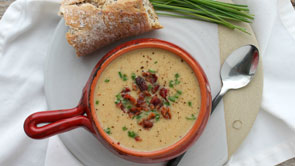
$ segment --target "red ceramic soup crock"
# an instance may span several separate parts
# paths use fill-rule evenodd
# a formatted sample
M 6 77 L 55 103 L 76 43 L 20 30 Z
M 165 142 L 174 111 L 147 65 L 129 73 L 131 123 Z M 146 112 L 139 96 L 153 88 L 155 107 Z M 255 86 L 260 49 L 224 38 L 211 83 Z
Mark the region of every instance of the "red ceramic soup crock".
M 199 64 L 185 51 L 179 47 L 171 43 L 156 39 L 140 39 L 136 40 L 130 41 L 119 46 L 108 53 L 99 61 L 93 70 L 85 87 L 84 87 L 81 99 L 77 107 L 70 109 L 37 112 L 29 116 L 24 123 L 24 129 L 26 134 L 30 137 L 36 139 L 41 139 L 65 132 L 78 127 L 84 127 L 92 133 L 104 146 L 115 154 L 125 159 L 136 162 L 145 163 L 152 163 L 166 161 L 175 157 L 176 157 L 186 151 L 201 134 L 205 127 L 211 111 L 211 97 L 210 88 L 205 73 Z M 129 149 L 116 144 L 104 131 L 97 118 L 94 107 L 94 92 L 97 81 L 104 70 L 112 61 L 120 56 L 124 56 L 124 53 L 137 49 L 141 49 L 142 48 L 160 48 L 171 52 L 177 55 L 187 62 L 193 70 L 199 82 L 201 93 L 201 105 L 198 117 L 190 131 L 182 138 L 174 144 L 159 150 L 146 152 L 142 152 Z M 46 125 L 40 126 L 43 122 Z

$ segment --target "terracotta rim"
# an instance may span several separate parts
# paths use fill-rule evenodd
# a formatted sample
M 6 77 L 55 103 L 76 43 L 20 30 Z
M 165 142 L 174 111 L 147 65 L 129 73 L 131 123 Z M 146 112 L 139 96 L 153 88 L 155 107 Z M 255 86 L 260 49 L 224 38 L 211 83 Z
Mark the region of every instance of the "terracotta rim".
M 191 55 L 179 47 L 171 43 L 164 41 L 156 39 L 140 39 L 132 41 L 123 44 L 119 46 L 104 57 L 104 61 L 97 69 L 93 74 L 93 79 L 89 91 L 90 98 L 89 104 L 91 114 L 97 130 L 102 137 L 107 143 L 118 151 L 124 154 L 141 157 L 153 157 L 157 156 L 162 155 L 174 149 L 176 149 L 186 143 L 190 140 L 194 140 L 197 135 L 196 135 L 201 129 L 201 127 L 208 118 L 206 118 L 211 110 L 211 96 L 209 84 L 205 74 L 201 67 L 194 59 Z M 174 144 L 162 149 L 148 152 L 137 151 L 122 147 L 118 145 L 106 134 L 98 121 L 94 106 L 94 92 L 97 81 L 99 77 L 106 67 L 115 59 L 128 52 L 143 48 L 158 48 L 166 50 L 171 52 L 181 57 L 193 70 L 199 82 L 200 89 L 201 93 L 201 104 L 200 111 L 198 117 L 193 126 L 187 134 Z

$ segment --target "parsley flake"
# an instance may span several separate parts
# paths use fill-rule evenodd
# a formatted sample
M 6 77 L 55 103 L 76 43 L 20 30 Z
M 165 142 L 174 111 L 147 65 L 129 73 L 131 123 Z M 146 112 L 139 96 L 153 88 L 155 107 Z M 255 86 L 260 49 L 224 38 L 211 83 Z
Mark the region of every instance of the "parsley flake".
M 160 117 L 160 114 L 158 112 L 155 117 L 155 120 L 158 121 L 159 121 Z
M 171 80 L 169 82 L 169 87 L 172 88 L 174 87 L 174 82 L 175 81 Z
M 177 92 L 177 94 L 181 95 L 182 93 L 183 92 L 179 90 L 175 91 Z
M 135 73 L 132 73 L 131 76 L 132 80 L 135 80 L 136 78 L 136 77 Z
M 191 117 L 186 117 L 187 120 L 195 120 L 196 118 L 197 117 L 193 114 L 191 114 Z
M 175 96 L 169 96 L 168 99 L 169 100 L 172 102 L 176 102 L 176 100 Z
M 152 85 L 148 85 L 148 91 L 151 91 L 152 89 Z
M 122 79 L 123 81 L 127 81 L 128 79 L 127 75 L 125 74 L 123 74 L 123 78 Z
M 166 102 L 165 100 L 164 105 L 169 106 L 170 106 L 170 104 L 167 100 Z
M 125 126 L 123 127 L 122 128 L 123 131 L 125 131 L 129 129 Z
M 123 76 L 121 72 L 118 72 L 120 78 L 121 78 L 122 80 Z
M 118 72 L 119 76 L 123 81 L 127 81 L 128 79 L 127 75 L 125 74 L 120 73 L 122 72 Z
M 110 128 L 107 128 L 103 130 L 109 135 L 111 134 L 111 132 Z
M 132 138 L 134 138 L 138 135 L 133 131 L 128 131 L 128 136 Z
M 191 108 L 192 107 L 192 103 L 193 102 L 189 101 L 188 104 Z
M 154 74 L 156 73 L 156 71 L 149 69 L 148 72 Z

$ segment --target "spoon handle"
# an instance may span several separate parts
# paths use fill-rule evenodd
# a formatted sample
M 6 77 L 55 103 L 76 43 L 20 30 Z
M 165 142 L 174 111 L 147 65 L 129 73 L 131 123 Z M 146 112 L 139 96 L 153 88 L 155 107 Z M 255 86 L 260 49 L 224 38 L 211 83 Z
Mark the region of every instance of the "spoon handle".
M 215 110 L 215 109 L 220 101 L 228 90 L 228 89 L 224 87 L 226 86 L 222 86 L 221 90 L 219 92 L 215 98 L 214 98 L 212 102 L 211 115 Z
M 217 96 L 213 99 L 212 103 L 211 114 L 213 113 L 216 107 L 225 94 L 228 90 L 228 89 L 224 87 L 226 86 L 222 86 L 221 90 L 218 92 Z M 168 166 L 177 166 L 178 164 L 181 160 L 185 154 L 186 152 L 181 155 L 173 159 L 169 160 L 167 164 L 165 165 Z

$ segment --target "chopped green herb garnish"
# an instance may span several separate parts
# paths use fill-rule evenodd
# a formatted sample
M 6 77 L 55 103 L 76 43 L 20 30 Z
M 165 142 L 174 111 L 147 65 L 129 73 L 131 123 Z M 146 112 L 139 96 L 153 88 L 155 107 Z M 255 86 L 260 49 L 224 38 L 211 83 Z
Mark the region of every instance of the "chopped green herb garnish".
M 175 81 L 171 80 L 169 82 L 169 87 L 172 88 L 174 87 L 174 82 Z
M 156 113 L 158 111 L 154 110 L 151 110 L 151 112 Z
M 146 96 L 145 98 L 145 102 L 148 104 L 150 104 L 151 97 L 150 96 Z
M 155 119 L 157 122 L 160 118 L 160 114 L 158 112 L 155 117 Z
M 121 72 L 118 72 L 120 78 L 121 78 L 122 80 L 123 76 Z
M 129 129 L 125 126 L 123 127 L 122 128 L 123 131 L 125 131 Z
M 187 120 L 195 120 L 196 118 L 194 114 L 191 114 L 191 117 L 186 117 Z
M 123 81 L 127 81 L 128 79 L 127 75 L 125 74 L 120 73 L 122 72 L 118 72 L 119 76 Z
M 181 95 L 182 93 L 182 91 L 178 90 L 177 89 L 177 94 Z
M 132 107 L 132 106 L 131 102 L 127 99 L 123 99 L 122 101 L 121 99 L 122 105 L 123 103 L 124 108 L 131 109 Z
M 143 113 L 140 113 L 140 114 L 132 117 L 132 119 L 135 119 L 140 120 L 142 117 Z
M 109 136 L 111 133 L 111 132 L 110 128 L 104 129 L 104 130 Z
M 128 79 L 127 75 L 125 74 L 123 74 L 123 78 L 122 79 L 123 81 L 127 81 Z
M 135 80 L 136 78 L 136 77 L 135 73 L 132 73 L 131 76 L 132 80 Z
M 191 108 L 192 107 L 192 103 L 193 102 L 189 101 L 188 104 Z
M 169 106 L 170 106 L 170 104 L 167 100 L 166 102 L 165 100 L 164 105 Z
M 158 62 L 159 61 L 155 61 L 154 64 L 157 64 Z
M 120 100 L 123 99 L 120 93 L 116 95 L 116 99 Z
M 132 138 L 134 138 L 138 135 L 133 131 L 128 131 L 128 136 Z
M 180 84 L 180 81 L 177 79 L 181 76 L 177 73 L 175 75 L 175 80 L 170 80 L 169 83 L 169 87 L 172 88 L 176 85 Z
M 169 96 L 168 99 L 169 100 L 172 102 L 176 102 L 176 100 L 175 96 Z
M 150 111 L 148 112 L 144 112 L 144 114 L 143 112 L 144 116 L 148 116 Z
M 104 82 L 108 83 L 110 80 L 109 79 L 105 79 Z
M 99 103 L 98 99 L 97 101 L 96 99 L 96 105 L 100 104 Z
M 176 85 L 180 84 L 180 81 L 177 79 L 181 76 L 177 73 L 175 75 L 174 85 Z
M 125 105 L 129 103 L 129 100 L 128 99 L 124 99 L 122 100 L 121 100 L 123 105 Z
M 120 103 L 123 99 L 120 93 L 116 95 L 116 97 L 115 104 L 116 104 Z
M 152 87 L 152 85 L 148 85 L 148 91 L 151 91 Z
M 137 115 L 135 116 L 137 120 L 141 119 L 141 115 Z
M 156 73 L 156 71 L 149 69 L 148 72 L 154 74 Z

